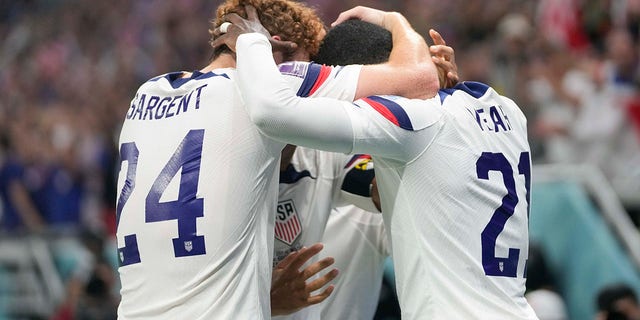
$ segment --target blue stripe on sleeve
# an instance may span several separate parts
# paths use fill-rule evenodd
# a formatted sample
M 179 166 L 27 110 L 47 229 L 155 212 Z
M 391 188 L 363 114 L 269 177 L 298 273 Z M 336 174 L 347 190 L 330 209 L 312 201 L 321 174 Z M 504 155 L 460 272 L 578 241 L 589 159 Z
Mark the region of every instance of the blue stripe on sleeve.
M 371 96 L 367 98 L 379 103 L 388 109 L 393 115 L 397 120 L 399 126 L 404 129 L 409 130 L 413 130 L 413 126 L 409 117 L 403 108 L 398 104 L 388 99 L 383 98 L 378 96 Z
M 308 97 L 314 85 L 320 74 L 321 69 L 321 65 L 313 63 L 309 63 L 308 70 L 302 84 L 297 93 L 297 96 L 304 97 Z

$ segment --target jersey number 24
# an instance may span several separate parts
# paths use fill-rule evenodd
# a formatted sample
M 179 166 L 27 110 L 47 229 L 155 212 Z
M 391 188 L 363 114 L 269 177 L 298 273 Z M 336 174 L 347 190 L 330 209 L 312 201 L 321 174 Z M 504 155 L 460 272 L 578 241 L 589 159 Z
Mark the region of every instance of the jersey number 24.
M 203 207 L 203 198 L 196 198 L 199 175 L 204 134 L 204 129 L 189 131 L 160 173 L 155 180 L 146 198 L 145 205 L 145 223 L 172 220 L 177 220 L 178 237 L 173 239 L 174 257 L 201 255 L 206 253 L 204 237 L 196 234 L 196 218 L 204 216 Z M 136 171 L 139 153 L 135 142 L 127 142 L 120 145 L 120 152 L 121 162 L 128 161 L 126 179 L 118 200 L 116 211 L 117 226 L 119 222 L 123 208 L 135 188 Z M 141 262 L 136 234 L 124 235 L 124 246 L 118 248 L 119 257 L 121 266 L 124 266 Z M 181 168 L 181 174 L 178 199 L 173 201 L 160 202 L 160 198 L 173 178 L 177 175 Z

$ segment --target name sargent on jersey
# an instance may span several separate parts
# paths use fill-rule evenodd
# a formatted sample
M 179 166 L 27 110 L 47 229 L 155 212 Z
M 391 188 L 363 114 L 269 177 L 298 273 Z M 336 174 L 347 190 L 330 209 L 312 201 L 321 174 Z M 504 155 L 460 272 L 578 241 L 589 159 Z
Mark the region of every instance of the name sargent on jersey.
M 142 93 L 138 92 L 132 101 L 128 112 L 126 118 L 132 120 L 157 120 L 165 118 L 169 118 L 194 109 L 199 109 L 200 105 L 200 99 L 202 91 L 207 85 L 207 84 L 198 87 L 186 94 L 173 96 L 161 96 Z

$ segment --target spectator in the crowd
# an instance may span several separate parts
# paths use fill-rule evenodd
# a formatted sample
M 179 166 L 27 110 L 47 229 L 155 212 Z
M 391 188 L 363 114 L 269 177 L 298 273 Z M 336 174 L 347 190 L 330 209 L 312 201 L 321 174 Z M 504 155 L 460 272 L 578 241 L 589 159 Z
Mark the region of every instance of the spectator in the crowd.
M 624 283 L 616 283 L 604 287 L 598 292 L 596 302 L 598 310 L 596 320 L 640 320 L 640 304 L 638 300 L 637 295 L 631 287 Z
M 73 230 L 71 237 L 79 245 L 80 235 L 89 230 L 110 240 L 115 229 L 116 140 L 123 110 L 127 109 L 136 86 L 150 77 L 183 66 L 199 66 L 209 58 L 208 36 L 207 20 L 220 1 L 196 0 L 156 2 L 151 0 L 103 2 L 61 0 L 57 1 L 0 1 L 0 129 L 6 138 L 0 152 L 0 230 L 6 234 L 10 231 L 45 233 L 54 229 Z M 449 43 L 458 48 L 460 78 L 484 81 L 515 99 L 527 115 L 533 162 L 592 163 L 605 173 L 637 224 L 640 219 L 640 69 L 640 1 L 484 0 L 410 0 L 406 1 L 384 0 L 308 0 L 327 21 L 355 4 L 403 12 L 422 35 L 431 27 L 440 30 Z M 93 268 L 88 267 L 85 280 L 90 282 Z
M 535 244 L 531 244 L 529 250 L 529 257 L 527 261 L 527 277 L 525 297 L 538 316 L 540 320 L 565 320 L 569 319 L 563 297 L 557 292 L 555 280 L 544 255 L 542 248 Z
M 42 231 L 44 227 L 44 223 L 41 216 L 32 200 L 24 183 L 24 167 L 21 162 L 20 158 L 12 147 L 13 142 L 9 133 L 2 130 L 0 134 L 0 232 L 14 234 L 28 232 L 34 232 L 38 233 Z
M 611 140 L 602 143 L 612 145 L 607 151 L 609 156 L 604 158 L 600 165 L 603 171 L 625 206 L 629 208 L 640 208 L 640 162 L 640 137 L 637 133 L 636 123 L 631 109 L 635 100 L 638 96 L 638 87 L 640 83 L 636 83 L 640 74 L 640 53 L 637 38 L 635 41 L 632 34 L 627 28 L 614 28 L 609 31 L 605 39 L 605 58 L 602 68 L 602 73 L 611 96 L 610 102 L 618 117 L 616 122 L 610 123 Z M 602 110 L 599 114 L 603 114 Z
M 634 47 L 631 35 L 626 29 L 613 29 L 608 32 L 602 53 L 593 48 L 581 54 L 573 53 L 569 56 L 566 51 L 552 44 L 548 44 L 549 51 L 543 51 L 541 62 L 536 69 L 537 75 L 530 83 L 532 95 L 542 111 L 537 120 L 531 121 L 535 134 L 545 140 L 546 162 L 573 164 L 588 164 L 601 171 L 610 182 L 624 204 L 637 205 L 640 191 L 640 140 L 633 126 L 633 120 L 628 117 L 628 106 L 638 91 L 632 82 L 638 69 L 638 53 Z

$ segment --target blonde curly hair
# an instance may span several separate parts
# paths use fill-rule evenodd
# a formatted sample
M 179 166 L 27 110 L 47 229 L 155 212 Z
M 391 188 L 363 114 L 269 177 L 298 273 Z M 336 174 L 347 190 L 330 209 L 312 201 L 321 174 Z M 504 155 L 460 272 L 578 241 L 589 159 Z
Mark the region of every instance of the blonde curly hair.
M 212 32 L 225 21 L 225 15 L 231 13 L 235 13 L 245 18 L 247 17 L 244 7 L 246 5 L 251 5 L 256 8 L 261 24 L 268 30 L 271 35 L 278 35 L 283 40 L 295 42 L 299 47 L 303 48 L 312 56 L 317 54 L 322 40 L 320 35 L 324 35 L 325 27 L 322 21 L 313 9 L 299 2 L 291 0 L 227 0 L 217 8 L 216 16 L 211 22 L 209 32 L 211 36 L 210 44 L 217 38 Z M 223 51 L 228 49 L 225 45 L 223 48 L 218 48 L 214 53 L 215 58 Z

